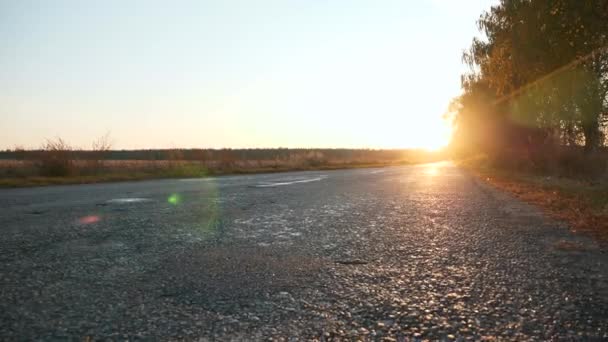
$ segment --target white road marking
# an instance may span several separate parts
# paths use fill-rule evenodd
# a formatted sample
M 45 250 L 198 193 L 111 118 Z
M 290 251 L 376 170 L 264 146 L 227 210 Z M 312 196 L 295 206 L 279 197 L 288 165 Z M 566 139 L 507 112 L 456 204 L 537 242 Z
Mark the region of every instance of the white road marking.
M 320 181 L 328 177 L 324 175 L 319 177 L 306 179 L 279 182 L 269 183 L 264 183 L 256 185 L 254 186 L 257 187 L 274 187 L 278 186 L 289 185 L 299 183 L 305 183 L 317 181 Z
M 179 181 L 186 182 L 201 182 L 214 181 L 218 179 L 215 177 L 206 177 L 204 178 L 192 178 L 178 179 Z
M 146 198 L 118 198 L 114 199 L 111 199 L 105 202 L 110 203 L 115 203 L 119 204 L 134 203 L 151 201 L 150 199 Z

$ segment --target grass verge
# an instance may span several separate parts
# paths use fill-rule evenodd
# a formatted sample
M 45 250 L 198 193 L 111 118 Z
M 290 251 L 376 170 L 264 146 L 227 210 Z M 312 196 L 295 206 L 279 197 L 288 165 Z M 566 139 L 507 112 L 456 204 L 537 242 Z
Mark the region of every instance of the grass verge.
M 157 171 L 130 172 L 117 169 L 105 173 L 94 175 L 76 175 L 56 177 L 42 176 L 38 176 L 0 177 L 0 188 L 32 187 L 36 186 L 82 184 L 127 181 L 180 178 L 199 178 L 211 176 L 266 173 L 271 173 L 295 171 L 332 170 L 362 168 L 384 167 L 411 164 L 406 162 L 391 163 L 377 163 L 355 164 L 351 163 L 343 164 L 330 164 L 315 166 L 297 166 L 293 167 L 289 166 L 263 167 L 237 167 L 226 169 L 207 169 L 199 167 L 187 166 L 181 166 L 156 170 Z

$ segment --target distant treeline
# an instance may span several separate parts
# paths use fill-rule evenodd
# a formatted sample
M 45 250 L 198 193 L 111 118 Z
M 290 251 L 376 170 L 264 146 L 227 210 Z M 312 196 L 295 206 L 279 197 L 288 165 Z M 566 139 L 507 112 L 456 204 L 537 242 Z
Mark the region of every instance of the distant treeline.
M 403 160 L 414 157 L 429 156 L 429 153 L 418 150 L 404 150 L 394 149 L 386 150 L 364 149 L 311 149 L 299 148 L 295 149 L 285 148 L 276 148 L 272 149 L 159 149 L 137 150 L 109 150 L 105 151 L 81 150 L 70 150 L 70 158 L 78 160 L 88 160 L 92 159 L 107 160 L 164 160 L 211 161 L 227 159 L 242 160 L 286 160 L 303 157 L 329 160 L 352 161 L 394 161 Z M 21 160 L 37 160 L 46 150 L 25 150 L 17 149 L 13 150 L 0 151 L 0 159 Z

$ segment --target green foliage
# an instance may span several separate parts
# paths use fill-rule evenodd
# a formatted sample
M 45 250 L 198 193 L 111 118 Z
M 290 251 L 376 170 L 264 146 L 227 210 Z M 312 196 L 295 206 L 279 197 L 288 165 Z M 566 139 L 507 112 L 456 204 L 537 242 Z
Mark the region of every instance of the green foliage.
M 590 152 L 603 144 L 604 125 L 608 116 L 608 0 L 502 0 L 481 16 L 477 24 L 485 39 L 475 38 L 469 50 L 464 53 L 463 59 L 470 67 L 470 71 L 462 76 L 463 94 L 455 100 L 451 108 L 455 118 L 456 132 L 454 136 L 454 145 L 459 151 L 478 150 L 506 157 L 513 153 L 529 157 L 535 149 L 545 149 L 544 145 L 583 145 Z

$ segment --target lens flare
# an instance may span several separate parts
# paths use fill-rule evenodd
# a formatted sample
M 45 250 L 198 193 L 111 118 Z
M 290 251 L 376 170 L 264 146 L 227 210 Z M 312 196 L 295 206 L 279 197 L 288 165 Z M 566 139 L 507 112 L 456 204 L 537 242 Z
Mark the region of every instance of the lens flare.
M 178 205 L 181 201 L 181 197 L 179 194 L 173 193 L 175 194 L 172 194 L 168 197 L 167 202 L 173 205 Z
M 211 182 L 206 182 L 204 186 L 201 190 L 199 200 L 197 201 L 196 208 L 197 224 L 192 226 L 191 234 L 201 240 L 205 240 L 213 238 L 221 238 L 225 232 L 223 228 L 223 223 L 221 211 L 221 199 L 220 190 L 215 180 Z
M 100 216 L 96 215 L 89 215 L 87 216 L 82 217 L 77 221 L 81 224 L 92 224 L 100 221 L 101 220 Z

